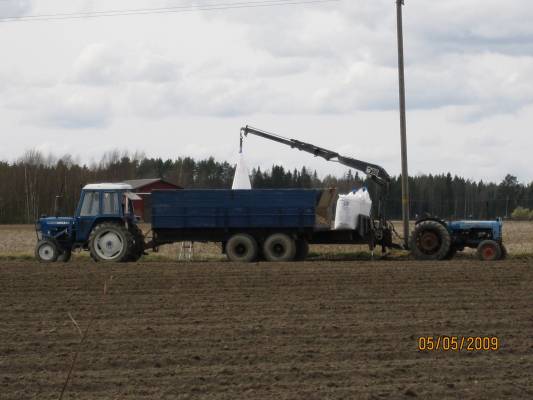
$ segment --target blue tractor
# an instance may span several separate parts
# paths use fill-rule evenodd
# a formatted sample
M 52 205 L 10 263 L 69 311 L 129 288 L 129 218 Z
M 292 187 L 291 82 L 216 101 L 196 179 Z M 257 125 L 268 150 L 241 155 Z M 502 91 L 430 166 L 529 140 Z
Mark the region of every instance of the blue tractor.
M 446 221 L 435 218 L 424 218 L 417 221 L 409 242 L 411 252 L 416 259 L 427 260 L 434 260 L 451 259 L 458 251 L 462 251 L 466 248 L 475 248 L 479 259 L 487 261 L 499 260 L 506 257 L 507 252 L 502 240 L 502 223 L 501 219 L 493 221 Z
M 42 262 L 68 261 L 74 249 L 88 250 L 93 260 L 107 262 L 137 261 L 144 252 L 144 236 L 137 224 L 137 219 L 134 214 L 132 200 L 140 199 L 132 190 L 130 185 L 120 183 L 106 184 L 87 184 L 82 190 L 80 199 L 74 217 L 42 217 L 37 221 L 36 228 L 38 240 L 35 251 L 36 258 Z

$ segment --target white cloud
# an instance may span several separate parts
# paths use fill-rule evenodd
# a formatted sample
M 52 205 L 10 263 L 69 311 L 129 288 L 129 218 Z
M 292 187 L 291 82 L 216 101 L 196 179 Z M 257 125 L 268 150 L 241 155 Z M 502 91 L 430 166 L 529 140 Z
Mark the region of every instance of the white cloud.
M 32 0 L 9 0 L 5 1 L 0 1 L 0 19 L 21 16 L 27 14 L 31 11 L 32 5 Z
M 226 158 L 240 126 L 248 123 L 335 149 L 342 149 L 351 155 L 384 165 L 393 173 L 398 172 L 398 97 L 395 4 L 389 0 L 376 0 L 213 12 L 11 24 L 0 24 L 0 46 L 3 50 L 3 61 L 0 65 L 0 131 L 19 132 L 20 142 L 0 153 L 2 157 L 40 143 L 54 149 L 54 140 L 76 153 L 83 142 L 83 151 L 97 158 L 99 153 L 111 148 L 139 144 L 149 154 L 202 156 L 209 153 Z M 533 3 L 525 0 L 510 0 L 504 4 L 495 0 L 450 0 L 445 2 L 409 1 L 404 9 L 408 120 L 411 165 L 414 171 L 438 172 L 450 170 L 463 175 L 498 179 L 508 171 L 533 178 L 533 169 L 521 160 L 528 160 L 533 93 Z M 111 8 L 104 0 L 37 1 L 0 2 L 0 16 L 8 12 L 29 13 L 91 11 Z M 253 153 L 254 160 L 266 167 L 276 158 L 291 167 L 306 164 L 325 172 L 345 170 L 295 152 L 279 150 L 279 146 L 257 143 L 261 151 Z M 112 8 L 147 7 L 145 1 L 119 0 Z M 98 138 L 88 147 L 83 141 L 87 134 Z M 20 5 L 7 11 L 4 3 Z M 167 5 L 166 0 L 149 6 Z

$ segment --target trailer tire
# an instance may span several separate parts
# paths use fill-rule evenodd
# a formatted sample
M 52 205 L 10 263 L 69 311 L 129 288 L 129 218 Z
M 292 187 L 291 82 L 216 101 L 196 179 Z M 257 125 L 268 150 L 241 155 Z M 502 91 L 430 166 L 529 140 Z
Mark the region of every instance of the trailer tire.
M 280 262 L 293 261 L 295 258 L 297 249 L 296 242 L 289 236 L 285 234 L 281 233 L 276 233 L 269 236 L 265 241 L 263 245 L 263 253 L 267 261 L 276 262 Z
M 304 261 L 307 257 L 309 253 L 309 245 L 307 240 L 302 238 L 301 238 L 296 241 L 296 251 L 295 260 L 298 261 Z
M 133 235 L 122 225 L 115 223 L 104 222 L 96 226 L 92 231 L 89 237 L 89 248 L 92 258 L 98 261 L 105 262 L 120 262 L 127 261 L 134 243 Z
M 432 220 L 426 220 L 417 224 L 412 234 L 409 242 L 411 251 L 415 258 L 421 260 L 442 260 L 446 258 L 449 253 L 451 244 L 451 237 L 446 227 L 440 222 Z
M 49 263 L 56 262 L 58 258 L 59 254 L 58 248 L 55 242 L 51 240 L 45 240 L 40 240 L 36 245 L 35 252 L 35 256 L 38 261 L 44 263 Z
M 252 262 L 257 258 L 258 254 L 258 246 L 257 242 L 251 235 L 240 233 L 232 236 L 227 242 L 225 248 L 226 254 L 229 260 L 235 262 Z
M 491 240 L 484 240 L 478 245 L 477 250 L 477 255 L 480 260 L 485 261 L 491 261 L 500 260 L 502 257 L 502 249 L 498 242 Z

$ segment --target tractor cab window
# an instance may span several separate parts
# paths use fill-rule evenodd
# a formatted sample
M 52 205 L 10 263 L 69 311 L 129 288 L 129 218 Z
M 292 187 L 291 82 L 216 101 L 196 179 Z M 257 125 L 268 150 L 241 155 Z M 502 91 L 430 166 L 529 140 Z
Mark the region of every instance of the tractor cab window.
M 99 213 L 99 192 L 85 192 L 83 201 L 80 213 L 80 216 L 97 216 Z
M 104 192 L 103 195 L 102 204 L 103 210 L 103 214 L 110 215 L 115 215 L 119 214 L 119 209 L 118 194 L 115 192 Z

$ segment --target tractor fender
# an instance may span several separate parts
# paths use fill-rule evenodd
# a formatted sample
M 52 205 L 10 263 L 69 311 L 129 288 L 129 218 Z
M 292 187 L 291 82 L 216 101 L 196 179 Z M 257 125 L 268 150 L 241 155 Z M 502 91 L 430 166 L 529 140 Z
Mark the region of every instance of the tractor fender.
M 434 221 L 439 223 L 445 227 L 447 230 L 448 228 L 448 224 L 444 220 L 437 217 L 427 216 L 428 217 L 423 217 L 421 218 L 416 220 L 415 225 L 417 225 L 425 221 Z

